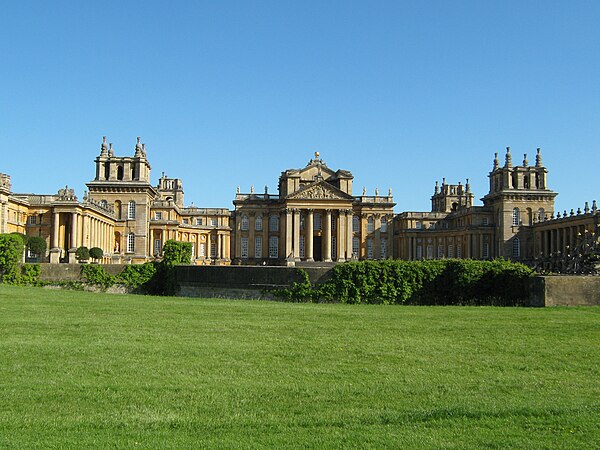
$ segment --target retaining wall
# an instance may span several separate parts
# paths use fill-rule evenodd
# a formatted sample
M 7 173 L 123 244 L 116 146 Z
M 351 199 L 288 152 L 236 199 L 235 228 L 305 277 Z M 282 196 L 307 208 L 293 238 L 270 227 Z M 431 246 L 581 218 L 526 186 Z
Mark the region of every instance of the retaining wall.
M 530 306 L 600 306 L 600 276 L 584 276 L 554 275 L 552 276 L 541 276 L 535 277 L 532 281 L 530 291 Z

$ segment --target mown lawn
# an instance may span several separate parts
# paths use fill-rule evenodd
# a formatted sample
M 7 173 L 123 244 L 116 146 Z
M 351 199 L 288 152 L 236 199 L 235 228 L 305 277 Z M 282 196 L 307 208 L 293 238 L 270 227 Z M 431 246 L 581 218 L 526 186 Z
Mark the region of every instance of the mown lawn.
M 260 447 L 543 448 L 600 448 L 600 308 L 557 308 L 427 307 L 322 305 L 110 295 L 0 286 L 0 447 L 29 448 L 153 448 Z

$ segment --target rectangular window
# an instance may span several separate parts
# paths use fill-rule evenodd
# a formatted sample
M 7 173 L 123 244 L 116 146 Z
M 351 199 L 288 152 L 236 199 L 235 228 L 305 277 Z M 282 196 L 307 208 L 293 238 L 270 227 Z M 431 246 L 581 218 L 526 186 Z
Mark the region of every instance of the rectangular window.
M 243 259 L 247 259 L 248 257 L 248 237 L 242 237 L 241 240 L 241 256 Z
M 489 245 L 488 243 L 484 243 L 483 246 L 483 257 L 484 259 L 488 259 L 489 257 Z
M 357 237 L 353 237 L 352 244 L 352 249 L 353 257 L 358 258 L 360 255 L 360 245 L 359 238 Z
M 255 258 L 262 258 L 262 236 L 256 236 L 255 239 Z
M 331 241 L 331 255 L 332 259 L 336 259 L 337 255 L 337 240 L 335 236 L 332 236 Z
M 429 244 L 428 246 L 427 244 L 427 259 L 433 259 L 433 245 Z
M 215 227 L 218 226 L 218 219 L 216 218 L 211 218 L 211 226 Z
M 381 259 L 387 259 L 387 240 L 386 238 L 382 238 L 380 242 L 380 251 Z
M 300 246 L 299 252 L 300 254 L 300 258 L 305 258 L 305 236 L 301 235 L 300 238 L 299 246 Z
M 183 224 L 189 224 L 189 220 L 186 218 L 187 219 L 183 219 Z
M 421 244 L 416 247 L 416 258 L 417 260 L 421 260 L 423 257 L 423 253 Z
M 456 257 L 458 258 L 462 258 L 462 247 L 460 243 L 457 245 L 456 252 Z
M 484 225 L 488 225 L 489 224 L 489 220 L 488 217 L 484 217 L 482 220 L 482 224 Z
M 319 213 L 315 213 L 313 217 L 314 218 L 313 227 L 314 230 L 321 230 L 322 223 L 321 214 Z
M 269 239 L 269 258 L 278 258 L 278 236 L 271 236 Z
M 34 215 L 30 215 L 28 219 L 28 223 L 31 225 L 35 225 L 37 222 L 37 217 Z
M 453 245 L 451 244 L 449 244 L 447 248 L 447 254 L 448 258 L 453 258 L 454 256 L 454 252 Z
M 258 231 L 262 231 L 263 227 L 262 222 L 262 214 L 261 216 L 260 214 L 256 216 L 255 221 L 255 230 Z
M 133 253 L 135 250 L 135 235 L 132 233 L 131 232 L 128 236 L 127 243 L 127 252 L 129 253 Z
M 437 258 L 439 259 L 444 258 L 444 249 L 443 245 L 439 244 L 437 248 Z
M 154 255 L 156 256 L 160 255 L 162 248 L 162 243 L 160 239 L 155 239 L 154 244 Z
M 211 236 L 211 242 L 210 246 L 211 258 L 216 258 L 217 256 L 217 245 L 216 238 L 215 236 Z
M 200 226 L 204 224 L 203 223 L 202 218 L 197 218 L 196 221 L 196 225 Z
M 155 214 L 155 220 L 162 220 L 162 212 L 160 211 L 156 211 Z
M 415 225 L 416 229 L 422 229 L 423 227 L 423 223 L 421 221 L 417 221 Z
M 360 221 L 359 216 L 355 215 L 354 215 L 352 219 L 352 226 L 353 232 L 357 232 L 356 233 L 360 231 L 359 226 L 360 228 Z
M 373 239 L 372 238 L 368 238 L 367 241 L 367 259 L 373 259 L 374 255 L 373 243 Z
M 387 232 L 387 218 L 382 218 L 381 220 L 381 224 L 380 231 L 384 233 Z
M 199 256 L 201 257 L 205 257 L 206 255 L 206 244 L 204 243 L 200 243 L 199 252 L 200 253 Z

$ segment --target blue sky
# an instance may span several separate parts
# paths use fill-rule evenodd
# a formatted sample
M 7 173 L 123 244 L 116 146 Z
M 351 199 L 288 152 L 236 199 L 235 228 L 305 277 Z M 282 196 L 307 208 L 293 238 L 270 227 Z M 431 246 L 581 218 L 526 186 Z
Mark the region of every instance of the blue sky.
M 330 167 L 351 170 L 355 177 L 355 192 L 393 189 L 397 211 L 429 209 L 435 181 L 444 178 L 453 183 L 469 178 L 477 199 L 485 195 L 494 152 L 504 153 L 510 145 L 515 163 L 527 153 L 532 164 L 536 147 L 541 147 L 545 165 L 550 169 L 549 186 L 558 192 L 557 209 L 581 208 L 585 200 L 600 199 L 596 175 L 600 164 L 600 2 L 588 1 L 368 1 L 302 1 L 45 2 L 21 1 L 4 2 L 0 19 L 0 171 L 11 175 L 15 192 L 54 193 L 67 183 L 80 195 L 94 175 L 94 163 L 104 134 L 113 142 L 117 155 L 132 155 L 137 135 L 146 143 L 154 185 L 162 172 L 183 179 L 187 205 L 231 208 L 236 188 L 275 191 L 281 170 L 303 167 L 317 150 Z

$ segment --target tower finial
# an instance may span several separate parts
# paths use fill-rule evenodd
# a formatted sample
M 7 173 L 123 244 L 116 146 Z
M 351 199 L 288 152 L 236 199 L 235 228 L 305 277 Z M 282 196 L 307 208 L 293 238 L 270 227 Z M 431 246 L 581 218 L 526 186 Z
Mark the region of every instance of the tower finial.
M 498 154 L 496 151 L 494 154 L 493 169 L 494 171 L 499 168 L 499 165 Z
M 434 194 L 438 194 L 439 192 L 439 185 L 437 179 L 435 183 Z
M 542 165 L 541 149 L 539 148 L 537 148 L 536 163 L 536 167 L 541 167 Z
M 469 178 L 467 178 L 466 181 L 465 190 L 466 188 L 466 193 L 470 193 L 470 187 Z
M 106 156 L 108 155 L 107 148 L 106 136 L 103 136 L 102 140 L 101 149 L 101 156 Z
M 135 148 L 135 156 L 137 157 L 141 156 L 142 147 L 141 142 L 141 137 L 138 136 L 137 138 L 137 142 Z
M 510 151 L 510 147 L 506 147 L 507 153 L 506 151 L 505 163 L 505 167 L 510 168 L 512 167 L 512 157 Z
M 109 143 L 109 148 L 108 153 L 109 157 L 114 157 L 113 143 Z
M 527 155 L 525 152 L 523 162 L 523 166 L 526 167 L 528 166 L 528 160 Z

